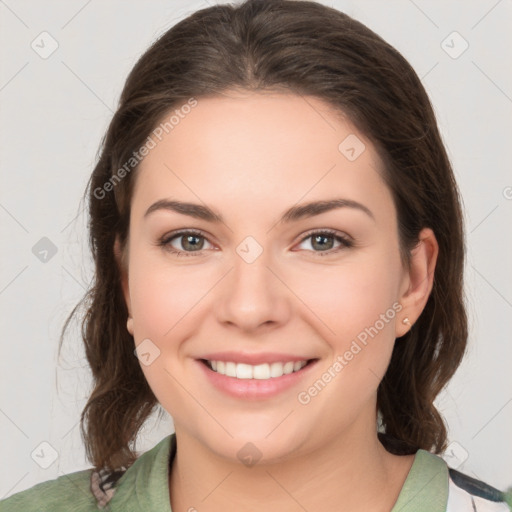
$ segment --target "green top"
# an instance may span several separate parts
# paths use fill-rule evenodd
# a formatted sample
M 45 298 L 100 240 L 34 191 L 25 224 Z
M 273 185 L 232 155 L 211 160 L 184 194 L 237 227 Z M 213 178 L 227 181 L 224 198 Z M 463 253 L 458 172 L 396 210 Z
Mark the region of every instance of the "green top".
M 115 486 L 116 490 L 111 500 L 103 510 L 110 512 L 171 512 L 168 482 L 169 461 L 174 457 L 176 449 L 175 433 L 166 437 L 150 450 L 140 456 L 118 481 Z M 0 512 L 98 512 L 99 508 L 90 489 L 91 469 L 60 476 L 54 480 L 41 483 L 0 501 Z M 392 512 L 445 512 L 447 507 L 449 478 L 447 464 L 439 457 L 421 449 L 416 453 L 414 461 Z

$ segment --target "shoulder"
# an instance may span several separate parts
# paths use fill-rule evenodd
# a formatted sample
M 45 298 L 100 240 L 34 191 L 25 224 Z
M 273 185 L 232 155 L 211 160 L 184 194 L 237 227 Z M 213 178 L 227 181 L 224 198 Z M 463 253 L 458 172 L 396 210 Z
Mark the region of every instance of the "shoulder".
M 97 511 L 96 501 L 90 490 L 90 483 L 92 470 L 85 470 L 63 475 L 53 480 L 43 482 L 0 501 L 0 512 L 82 512 Z
M 116 471 L 97 471 L 90 469 L 62 475 L 53 480 L 43 482 L 0 501 L 0 512 L 97 512 L 102 509 L 119 512 L 124 512 L 129 509 L 138 511 L 155 510 L 170 512 L 168 505 L 168 468 L 176 449 L 175 434 L 166 437 L 150 450 L 142 454 L 128 469 L 122 468 Z
M 512 508 L 506 503 L 512 499 L 511 489 L 505 493 L 480 480 L 471 477 L 452 468 L 449 468 L 449 492 L 448 497 L 447 512 L 456 512 L 466 510 L 470 510 L 476 512 L 509 512 Z
M 439 455 L 420 449 L 416 453 L 412 466 L 393 509 L 394 512 L 510 512 L 512 500 L 512 487 L 506 493 L 499 490 L 482 481 L 475 479 L 448 466 L 445 460 Z

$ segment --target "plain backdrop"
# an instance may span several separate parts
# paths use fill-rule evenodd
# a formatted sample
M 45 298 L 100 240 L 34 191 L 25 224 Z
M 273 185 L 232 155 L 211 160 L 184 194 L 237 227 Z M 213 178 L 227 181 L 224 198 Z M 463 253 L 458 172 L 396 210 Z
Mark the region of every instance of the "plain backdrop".
M 213 1 L 55 0 L 44 1 L 0 0 L 0 156 L 1 170 L 0 209 L 1 261 L 0 272 L 1 341 L 0 450 L 0 498 L 62 474 L 91 467 L 86 459 L 78 427 L 79 416 L 90 390 L 90 379 L 76 326 L 69 332 L 61 361 L 57 361 L 58 340 L 63 321 L 87 288 L 93 272 L 87 244 L 86 220 L 79 202 L 95 162 L 99 144 L 114 111 L 127 73 L 151 42 L 178 21 Z M 398 49 L 411 62 L 431 97 L 464 200 L 467 241 L 466 287 L 469 304 L 470 334 L 468 356 L 436 403 L 449 424 L 450 447 L 445 458 L 453 467 L 502 489 L 512 485 L 512 266 L 512 175 L 511 171 L 512 77 L 509 51 L 512 46 L 512 2 L 508 0 L 454 1 L 394 0 L 322 1 L 360 20 Z M 173 430 L 172 421 L 166 416 L 162 422 L 150 421 L 142 433 L 137 448 L 145 451 Z

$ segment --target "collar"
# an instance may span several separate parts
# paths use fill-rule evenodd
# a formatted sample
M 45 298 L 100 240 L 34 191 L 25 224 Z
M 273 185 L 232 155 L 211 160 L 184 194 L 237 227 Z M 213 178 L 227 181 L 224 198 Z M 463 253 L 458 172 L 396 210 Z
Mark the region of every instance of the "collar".
M 445 512 L 447 507 L 449 478 L 447 465 L 443 459 L 423 449 L 419 449 L 416 453 L 413 463 L 402 488 L 398 498 L 391 512 Z
M 112 510 L 122 510 L 128 512 L 157 510 L 161 512 L 172 512 L 169 497 L 169 485 L 168 481 L 169 473 L 176 451 L 176 437 L 174 432 L 162 440 L 154 447 L 140 456 L 119 480 L 116 492 L 111 502 Z M 448 498 L 448 468 L 443 459 L 425 450 L 419 449 L 416 454 L 412 465 L 396 502 L 391 512 L 445 512 Z
M 176 452 L 176 440 L 175 433 L 164 438 L 150 450 L 142 454 L 125 473 L 116 484 L 117 489 L 110 504 L 112 512 L 119 510 L 125 512 L 138 512 L 145 511 L 172 512 L 169 495 L 169 471 Z

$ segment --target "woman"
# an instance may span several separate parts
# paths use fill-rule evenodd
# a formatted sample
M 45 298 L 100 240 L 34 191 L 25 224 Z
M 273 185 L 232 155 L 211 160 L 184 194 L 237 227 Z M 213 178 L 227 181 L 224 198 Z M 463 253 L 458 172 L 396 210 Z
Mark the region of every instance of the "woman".
M 236 7 L 221 5 L 198 11 L 169 30 L 145 53 L 130 73 L 89 183 L 90 239 L 96 270 L 94 285 L 84 299 L 83 339 L 95 386 L 82 415 L 82 431 L 93 470 L 74 473 L 14 495 L 0 504 L 0 510 L 151 511 L 283 510 L 406 511 L 509 511 L 510 496 L 450 468 L 438 455 L 447 447 L 447 431 L 433 401 L 458 368 L 467 342 L 467 323 L 463 300 L 464 234 L 457 188 L 428 97 L 414 71 L 399 53 L 362 24 L 333 9 L 311 2 L 250 0 Z M 139 458 L 133 449 L 137 434 L 147 417 L 160 405 L 173 417 L 175 432 Z

